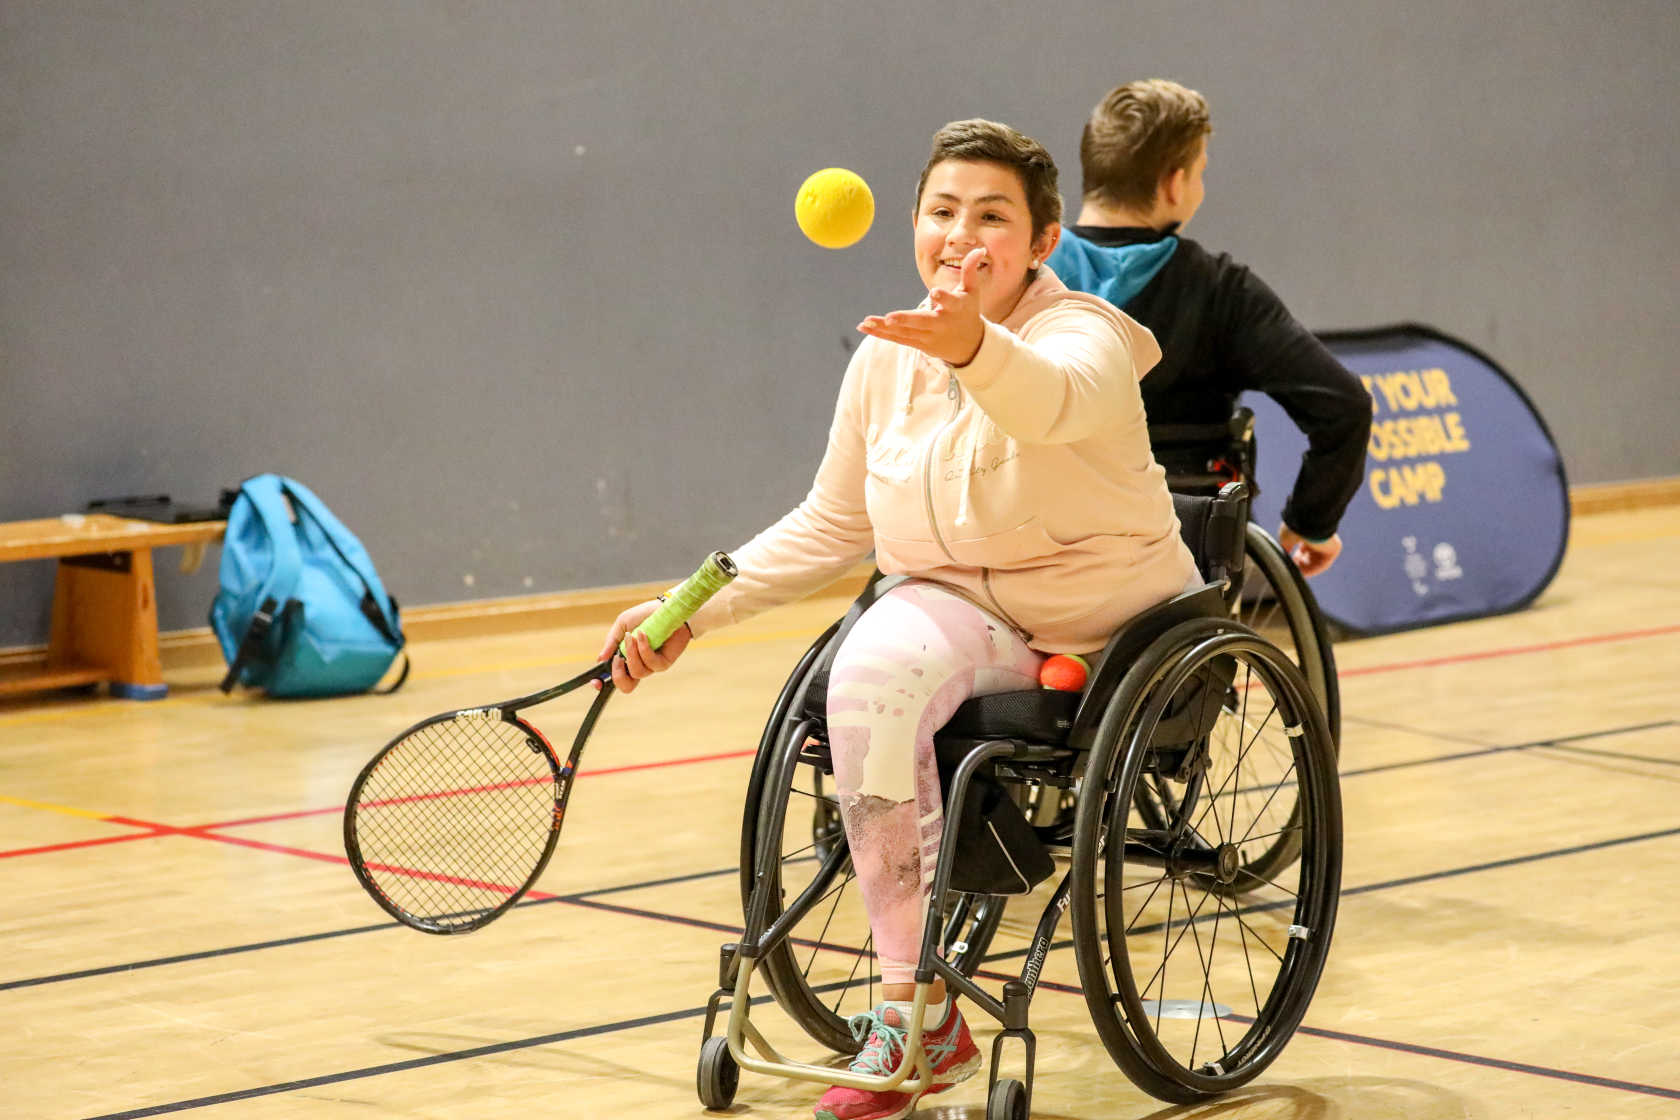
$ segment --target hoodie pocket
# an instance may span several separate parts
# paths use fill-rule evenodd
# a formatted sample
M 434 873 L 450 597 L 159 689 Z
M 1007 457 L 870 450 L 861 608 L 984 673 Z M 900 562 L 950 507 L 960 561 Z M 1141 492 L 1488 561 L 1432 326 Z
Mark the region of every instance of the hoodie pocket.
M 877 530 L 875 537 L 877 565 L 883 572 L 893 574 L 924 572 L 951 566 L 951 560 L 935 541 L 888 535 Z
M 1035 515 L 1012 528 L 983 534 L 963 536 L 947 531 L 946 542 L 953 558 L 959 563 L 969 567 L 998 569 L 1031 568 L 1039 562 L 1049 563 L 1064 549 L 1045 530 L 1039 517 Z

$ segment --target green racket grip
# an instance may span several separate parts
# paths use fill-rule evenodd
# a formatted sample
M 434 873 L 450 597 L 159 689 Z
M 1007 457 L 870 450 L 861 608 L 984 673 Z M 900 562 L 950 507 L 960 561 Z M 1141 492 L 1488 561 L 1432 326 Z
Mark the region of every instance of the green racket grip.
M 719 551 L 709 556 L 699 569 L 668 595 L 658 609 L 633 631 L 647 636 L 655 649 L 661 647 L 673 633 L 719 591 L 737 576 L 738 568 L 726 553 Z

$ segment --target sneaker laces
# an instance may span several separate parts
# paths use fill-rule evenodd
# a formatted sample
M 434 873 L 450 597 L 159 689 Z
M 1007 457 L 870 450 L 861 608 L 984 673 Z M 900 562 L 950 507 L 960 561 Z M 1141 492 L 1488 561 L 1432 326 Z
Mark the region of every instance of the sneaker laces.
M 907 1032 L 904 1026 L 887 1021 L 886 1011 L 893 1010 L 895 1018 L 900 1018 L 894 1010 L 883 1005 L 872 1010 L 853 1015 L 847 1022 L 855 1040 L 866 1045 L 850 1066 L 851 1071 L 886 1077 L 896 1070 L 906 1045 Z

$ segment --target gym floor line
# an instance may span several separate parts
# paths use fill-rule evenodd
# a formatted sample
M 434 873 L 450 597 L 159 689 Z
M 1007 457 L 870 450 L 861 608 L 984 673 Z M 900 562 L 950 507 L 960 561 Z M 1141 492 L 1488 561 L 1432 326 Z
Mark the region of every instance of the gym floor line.
M 1668 1099 L 1680 1100 L 1680 1089 L 1602 1077 L 1533 1064 L 1476 1055 L 1470 1053 L 1346 1032 L 1312 1027 L 1304 1024 L 1297 1028 L 1298 1033 L 1328 1040 L 1372 1047 L 1506 1071 L 1557 1079 L 1583 1085 L 1617 1090 Z M 1082 990 L 1073 986 L 1041 979 L 1038 988 L 1069 994 L 1083 995 Z M 1013 980 L 1014 976 L 990 973 L 981 968 L 976 975 L 995 980 Z M 1249 1016 L 1233 1013 L 1223 1018 L 1247 1024 L 1255 1021 Z
M 1680 623 L 1662 626 L 1581 636 L 1544 642 L 1471 651 L 1437 657 L 1339 669 L 1338 676 L 1344 679 L 1555 651 L 1580 646 L 1638 640 L 1680 633 Z M 88 704 L 8 713 L 0 706 L 0 729 L 40 722 L 55 722 L 104 711 L 113 705 L 132 705 L 133 701 L 108 698 Z M 550 657 L 539 660 L 414 674 L 413 679 L 423 680 L 478 676 L 520 670 L 573 666 L 588 663 L 585 657 L 556 658 Z M 707 648 L 766 643 L 796 637 L 815 637 L 818 631 L 781 632 L 708 638 Z M 147 703 L 146 708 L 152 711 L 183 705 L 207 706 L 223 701 L 221 694 L 211 689 L 211 694 L 178 694 Z M 1359 638 L 1350 638 L 1345 643 L 1358 642 Z
M 343 812 L 342 806 L 284 812 L 183 827 L 159 824 L 0 794 L 0 802 L 116 824 L 138 830 L 131 833 L 0 851 L 0 860 L 169 836 L 187 836 L 343 863 L 342 857 L 221 835 L 221 830 Z M 1676 725 L 1676 720 L 1664 720 L 1585 732 L 1509 745 L 1484 745 L 1479 749 L 1340 771 L 1341 779 L 1512 752 L 1547 748 L 1568 749 L 1577 742 Z M 701 755 L 650 763 L 581 771 L 578 777 L 595 777 L 745 757 L 756 753 L 754 749 Z M 1676 761 L 1614 752 L 1582 752 L 1629 760 L 1679 765 Z M 1432 738 L 1443 738 L 1431 732 L 1383 724 L 1389 727 Z
M 96 1116 L 87 1120 L 133 1120 L 412 1070 L 434 1065 L 489 1056 L 588 1037 L 594 1037 L 702 1017 L 708 1009 L 705 1005 L 412 1059 Z M 1332 1041 L 1377 1048 L 1530 1076 L 1549 1078 L 1613 1091 L 1680 1100 L 1680 1088 L 1632 1082 L 1557 1068 L 1343 1031 L 1326 1030 L 1303 1023 L 1299 1032 Z M 1652 832 L 1344 889 L 1341 896 L 1346 897 L 1650 840 L 1680 836 L 1680 827 Z M 735 927 L 632 908 L 593 904 L 617 912 L 731 932 Z M 1063 994 L 1084 995 L 1077 987 L 1040 979 L 1038 987 Z M 987 956 L 986 964 L 1025 955 L 1026 948 Z M 981 969 L 986 978 L 1008 980 L 1016 977 Z M 1071 948 L 1071 940 L 1053 943 L 1051 950 Z M 770 996 L 755 997 L 754 1005 L 766 1003 Z M 395 929 L 397 925 L 390 923 L 368 929 Z M 707 874 L 727 874 L 732 869 Z
M 239 945 L 22 979 L 0 982 L 0 992 L 272 949 L 349 936 L 404 928 L 397 922 L 385 922 L 292 936 Z M 1340 896 L 1345 898 L 1516 866 L 1680 835 L 1680 826 L 1668 828 L 1406 876 L 1341 889 Z M 521 900 L 513 909 L 522 909 L 550 903 L 567 903 L 629 916 L 728 933 L 739 931 L 739 924 L 721 923 L 641 908 L 598 902 L 601 896 L 739 874 L 739 867 L 728 867 L 640 882 Z M 1025 948 L 987 955 L 988 962 L 1025 954 Z M 847 946 L 821 945 L 826 949 L 855 954 L 860 951 Z M 309 853 L 315 857 L 345 863 L 344 857 L 329 857 L 324 853 Z M 1071 940 L 1053 942 L 1052 949 L 1071 948 Z

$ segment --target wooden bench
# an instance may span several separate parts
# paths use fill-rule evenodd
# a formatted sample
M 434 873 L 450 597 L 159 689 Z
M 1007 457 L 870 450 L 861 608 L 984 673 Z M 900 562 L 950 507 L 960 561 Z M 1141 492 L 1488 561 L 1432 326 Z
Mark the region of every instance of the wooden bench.
M 30 666 L 0 675 L 0 696 L 109 682 L 112 694 L 133 699 L 156 699 L 167 695 L 159 654 L 152 548 L 183 545 L 195 567 L 208 543 L 221 539 L 227 523 L 221 520 L 170 524 L 96 513 L 0 524 L 0 562 L 58 559 L 49 641 L 44 666 Z

